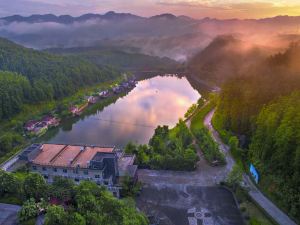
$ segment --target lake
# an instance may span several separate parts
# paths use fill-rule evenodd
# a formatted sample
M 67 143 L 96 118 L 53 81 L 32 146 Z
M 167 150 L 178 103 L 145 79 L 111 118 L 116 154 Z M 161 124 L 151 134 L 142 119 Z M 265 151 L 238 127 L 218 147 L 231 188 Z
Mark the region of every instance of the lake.
M 137 86 L 125 96 L 120 98 L 114 103 L 107 106 L 102 110 L 90 115 L 85 116 L 75 122 L 71 120 L 63 123 L 68 123 L 69 129 L 58 128 L 47 141 L 53 143 L 85 144 L 106 145 L 124 147 L 130 141 L 141 144 L 146 144 L 154 133 L 154 129 L 159 125 L 167 125 L 171 127 L 175 126 L 179 119 L 183 117 L 188 108 L 200 98 L 200 94 L 193 88 L 185 77 L 180 78 L 173 76 L 156 76 L 156 77 L 144 80 L 138 82 Z

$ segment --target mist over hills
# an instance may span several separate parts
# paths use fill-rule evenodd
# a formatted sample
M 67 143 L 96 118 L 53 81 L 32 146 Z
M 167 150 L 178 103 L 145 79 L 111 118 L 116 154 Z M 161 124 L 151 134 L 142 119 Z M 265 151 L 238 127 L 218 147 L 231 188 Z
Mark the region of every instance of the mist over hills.
M 164 14 L 146 18 L 127 13 L 121 13 L 109 12 L 103 15 L 97 14 L 87 14 L 77 17 L 73 17 L 68 15 L 56 16 L 52 14 L 40 15 L 34 15 L 26 17 L 18 15 L 6 17 L 0 19 L 0 36 L 7 38 L 25 46 L 38 49 L 55 48 L 66 48 L 81 47 L 104 46 L 123 47 L 125 46 L 136 49 L 136 53 L 142 53 L 162 57 L 168 57 L 180 61 L 185 61 L 206 47 L 213 39 L 219 35 L 233 35 L 240 39 L 250 41 L 260 45 L 267 45 L 271 43 L 278 43 L 278 47 L 299 39 L 299 35 L 300 17 L 279 16 L 274 18 L 243 20 L 234 19 L 230 20 L 221 20 L 209 18 L 199 19 L 195 19 L 184 16 L 175 16 L 171 14 Z

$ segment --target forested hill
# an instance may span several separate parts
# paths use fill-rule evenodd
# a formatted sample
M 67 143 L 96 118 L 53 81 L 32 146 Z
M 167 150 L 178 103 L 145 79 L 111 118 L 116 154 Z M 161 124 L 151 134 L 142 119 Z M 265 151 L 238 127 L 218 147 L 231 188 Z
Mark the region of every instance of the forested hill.
M 291 45 L 285 52 L 274 55 L 252 67 L 252 68 L 246 71 L 243 75 L 239 75 L 230 79 L 223 85 L 220 102 L 220 109 L 222 112 L 224 119 L 224 126 L 236 133 L 242 134 L 251 135 L 253 126 L 253 120 L 257 115 L 263 106 L 273 100 L 280 96 L 288 95 L 294 91 L 300 90 L 300 67 L 298 62 L 300 55 L 300 45 Z
M 191 75 L 202 79 L 219 85 L 223 83 L 227 80 L 241 73 L 248 68 L 254 65 L 260 60 L 264 59 L 269 52 L 268 49 L 259 48 L 258 46 L 252 46 L 242 41 L 231 35 L 223 35 L 217 37 L 205 48 L 188 60 L 187 67 L 188 70 Z
M 214 124 L 241 137 L 246 137 L 246 144 L 243 146 L 249 149 L 248 156 L 248 162 L 252 162 L 259 170 L 261 179 L 260 184 L 263 189 L 283 208 L 293 217 L 300 221 L 300 172 L 299 168 L 300 162 L 300 144 L 299 140 L 300 134 L 300 106 L 299 102 L 300 96 L 300 67 L 299 63 L 300 53 L 300 46 L 297 44 L 292 44 L 286 51 L 277 54 L 261 62 L 256 66 L 249 70 L 242 76 L 235 77 L 225 82 L 220 95 L 219 103 L 214 120 Z
M 1 101 L 0 114 L 0 119 L 7 118 L 18 112 L 25 102 L 30 103 L 60 98 L 72 94 L 80 87 L 111 79 L 119 75 L 110 68 L 100 67 L 93 64 L 78 57 L 71 57 L 59 56 L 26 48 L 0 37 L 0 70 L 13 72 L 18 74 L 6 73 L 0 72 L 1 85 L 0 96 Z M 27 91 L 22 92 L 23 89 Z
M 64 48 L 48 49 L 45 51 L 52 53 L 68 56 L 78 56 L 83 58 L 99 66 L 109 65 L 124 71 L 151 71 L 156 70 L 170 72 L 180 69 L 181 65 L 176 61 L 166 57 L 162 58 L 154 56 L 147 55 L 140 53 L 138 49 L 122 47 L 114 47 L 112 46 L 108 47 L 98 46 L 93 47 L 86 47 L 68 48 Z

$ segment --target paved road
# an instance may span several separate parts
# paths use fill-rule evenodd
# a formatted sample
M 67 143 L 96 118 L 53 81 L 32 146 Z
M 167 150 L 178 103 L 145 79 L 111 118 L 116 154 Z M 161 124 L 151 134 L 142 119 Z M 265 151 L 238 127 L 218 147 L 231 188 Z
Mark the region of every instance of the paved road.
M 6 204 L 0 203 L 0 224 L 3 225 L 14 225 L 18 224 L 17 213 L 20 211 L 21 207 L 16 205 Z
M 259 191 L 253 183 L 247 174 L 243 174 L 243 180 L 247 187 L 249 191 L 249 194 L 255 202 L 261 206 L 278 224 L 283 225 L 295 225 L 297 224 L 293 221 L 283 212 Z M 222 150 L 226 156 L 227 163 L 228 169 L 233 167 L 232 166 L 235 164 L 234 160 L 229 153 L 229 146 L 228 146 L 224 144 L 219 136 L 218 132 L 214 129 L 211 123 L 212 118 L 214 114 L 215 110 L 212 110 L 206 117 L 204 121 L 205 126 L 211 131 L 213 137 L 220 147 L 220 150 Z

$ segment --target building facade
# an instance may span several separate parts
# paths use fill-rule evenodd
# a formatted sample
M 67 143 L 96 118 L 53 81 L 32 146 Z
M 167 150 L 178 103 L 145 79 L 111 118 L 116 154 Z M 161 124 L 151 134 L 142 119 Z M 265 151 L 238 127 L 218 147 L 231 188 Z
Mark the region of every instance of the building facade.
M 120 182 L 124 176 L 128 176 L 135 180 L 137 179 L 137 166 L 133 164 L 134 162 L 134 155 L 125 155 L 122 151 L 118 150 L 113 147 L 87 146 L 75 145 L 53 144 L 33 144 L 22 152 L 20 156 L 20 160 L 27 160 L 29 167 L 33 172 L 39 172 L 49 183 L 53 182 L 54 177 L 59 176 L 71 179 L 77 184 L 83 180 L 88 180 L 93 181 L 99 185 L 103 185 L 117 197 L 119 197 L 121 187 Z

